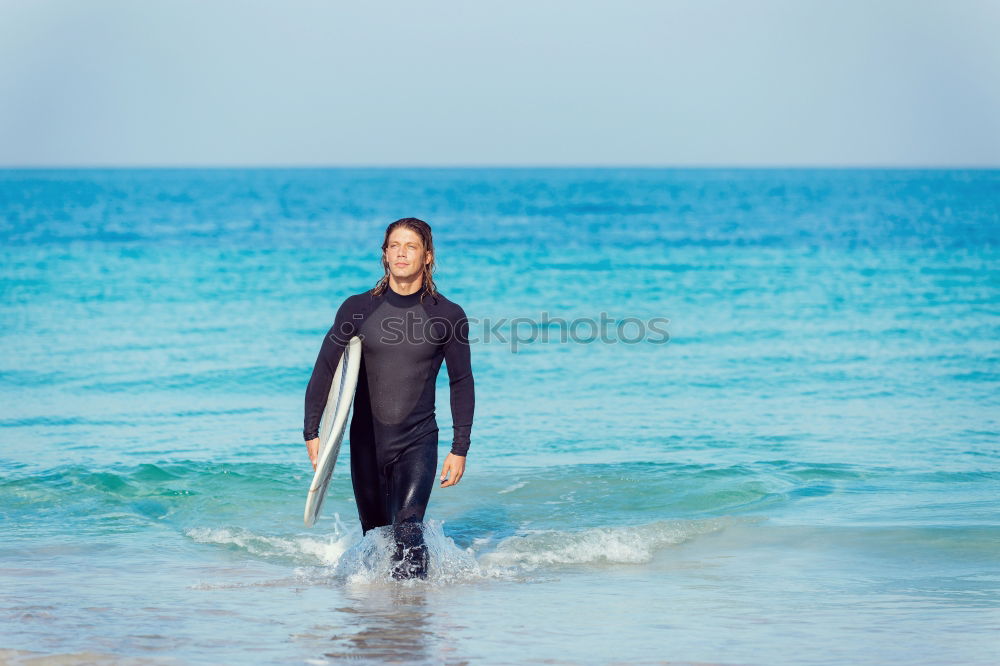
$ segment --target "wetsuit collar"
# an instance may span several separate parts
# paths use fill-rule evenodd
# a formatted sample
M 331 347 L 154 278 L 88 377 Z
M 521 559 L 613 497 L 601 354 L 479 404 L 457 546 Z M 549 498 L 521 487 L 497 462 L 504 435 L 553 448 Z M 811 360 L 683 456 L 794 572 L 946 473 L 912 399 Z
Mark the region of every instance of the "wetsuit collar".
M 406 295 L 402 295 L 395 292 L 388 284 L 385 294 L 387 302 L 395 306 L 402 307 L 409 307 L 420 302 L 420 297 L 423 292 L 423 286 L 412 294 Z

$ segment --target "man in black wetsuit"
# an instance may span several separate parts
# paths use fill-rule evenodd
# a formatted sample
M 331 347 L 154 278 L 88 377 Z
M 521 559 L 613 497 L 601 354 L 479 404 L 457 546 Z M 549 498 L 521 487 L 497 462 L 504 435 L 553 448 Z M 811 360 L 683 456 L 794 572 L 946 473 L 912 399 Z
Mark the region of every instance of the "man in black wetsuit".
M 438 429 L 435 417 L 435 383 L 442 361 L 448 365 L 454 433 L 451 448 L 440 474 L 441 488 L 457 484 L 463 475 L 474 411 L 474 387 L 468 339 L 468 323 L 464 310 L 437 291 L 433 281 L 434 251 L 430 225 L 416 218 L 403 218 L 388 225 L 382 247 L 383 276 L 373 289 L 347 298 L 338 310 L 335 321 L 323 341 L 305 395 L 304 438 L 314 469 L 317 463 L 319 424 L 336 367 L 351 336 L 361 337 L 362 357 L 350 431 L 350 450 L 352 482 L 363 533 L 380 526 L 392 525 L 396 546 L 392 575 L 396 578 L 427 577 L 427 551 L 422 532 L 422 522 L 433 484 L 437 461 Z

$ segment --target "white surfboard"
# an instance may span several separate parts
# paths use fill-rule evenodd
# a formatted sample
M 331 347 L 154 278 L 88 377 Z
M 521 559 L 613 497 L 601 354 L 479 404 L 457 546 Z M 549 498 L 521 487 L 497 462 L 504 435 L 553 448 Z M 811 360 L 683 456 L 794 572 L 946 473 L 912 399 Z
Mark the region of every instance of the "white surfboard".
M 320 422 L 318 462 L 308 494 L 304 514 L 304 520 L 307 527 L 313 526 L 320 512 L 333 472 L 345 431 L 358 379 L 362 347 L 360 338 L 356 337 L 351 338 L 345 348 L 332 380 L 327 402 Z

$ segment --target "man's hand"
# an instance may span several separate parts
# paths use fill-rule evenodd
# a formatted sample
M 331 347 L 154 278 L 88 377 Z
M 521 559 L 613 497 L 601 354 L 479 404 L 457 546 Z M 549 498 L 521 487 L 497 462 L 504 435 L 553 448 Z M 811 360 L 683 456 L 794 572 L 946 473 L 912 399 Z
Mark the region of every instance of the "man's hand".
M 306 442 L 307 452 L 314 470 L 315 470 L 318 462 L 319 445 L 320 441 L 318 437 Z
M 445 487 L 457 484 L 462 477 L 464 473 L 466 457 L 449 453 L 444 462 L 440 479 L 441 483 L 440 487 Z

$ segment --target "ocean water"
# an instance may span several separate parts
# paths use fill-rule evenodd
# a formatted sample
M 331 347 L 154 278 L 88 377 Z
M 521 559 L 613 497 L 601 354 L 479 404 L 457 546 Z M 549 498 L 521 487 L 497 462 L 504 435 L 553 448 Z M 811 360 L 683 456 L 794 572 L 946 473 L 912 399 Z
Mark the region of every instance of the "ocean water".
M 994 664 L 1000 652 L 1000 171 L 541 169 L 400 169 L 238 170 L 0 170 L 0 660 L 133 663 L 445 663 Z M 301 439 L 303 394 L 320 342 L 343 298 L 372 286 L 381 275 L 378 252 L 386 224 L 405 215 L 426 219 L 436 232 L 439 290 L 463 306 L 471 319 L 477 406 L 466 476 L 458 486 L 433 491 L 426 519 L 433 567 L 428 581 L 391 581 L 386 574 L 384 534 L 360 535 L 345 445 L 320 522 L 303 528 L 302 510 L 312 471 Z M 437 400 L 443 462 L 451 429 L 446 371 L 441 370 Z

